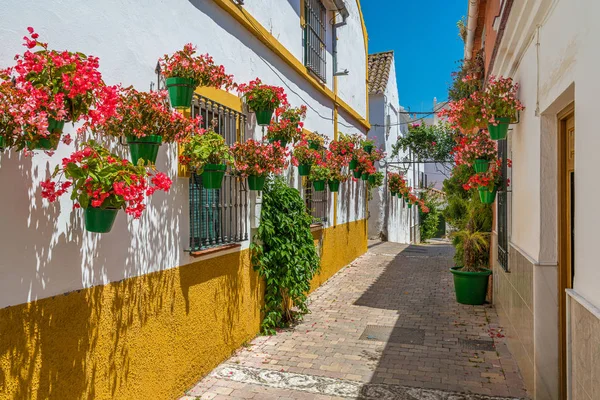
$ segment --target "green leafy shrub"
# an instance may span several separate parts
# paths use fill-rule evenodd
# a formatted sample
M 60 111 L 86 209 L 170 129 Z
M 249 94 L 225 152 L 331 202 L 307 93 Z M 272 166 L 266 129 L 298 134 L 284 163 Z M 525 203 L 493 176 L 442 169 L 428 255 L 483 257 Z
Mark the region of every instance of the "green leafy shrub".
M 263 334 L 274 334 L 277 328 L 289 326 L 308 312 L 306 301 L 312 279 L 321 266 L 310 228 L 312 218 L 307 212 L 306 205 L 297 190 L 289 187 L 280 176 L 267 181 L 263 194 L 261 221 L 251 248 L 254 267 L 266 283 L 265 295 L 264 318 L 262 324 Z
M 420 221 L 420 233 L 421 241 L 424 242 L 434 237 L 437 233 L 441 214 L 442 216 L 441 206 L 443 201 L 440 198 L 438 194 L 432 191 L 425 191 L 420 199 L 424 201 L 425 206 L 429 209 L 429 212 L 425 213 L 419 207 Z

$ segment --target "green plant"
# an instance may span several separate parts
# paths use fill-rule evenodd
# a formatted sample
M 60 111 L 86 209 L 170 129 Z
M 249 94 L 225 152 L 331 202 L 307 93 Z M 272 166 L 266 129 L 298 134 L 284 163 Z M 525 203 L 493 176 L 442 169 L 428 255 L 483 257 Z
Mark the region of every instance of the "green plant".
M 479 51 L 475 57 L 462 62 L 460 69 L 457 71 L 452 73 L 453 81 L 449 89 L 448 97 L 450 101 L 456 101 L 467 98 L 475 92 L 479 91 L 483 88 L 485 63 L 483 51 Z
M 331 173 L 331 169 L 326 166 L 327 165 L 321 164 L 316 164 L 318 165 L 313 165 L 310 171 L 309 180 L 312 181 L 326 181 L 330 179 Z
M 420 219 L 420 233 L 421 241 L 424 242 L 434 237 L 438 230 L 440 218 L 442 213 L 440 208 L 442 204 L 442 200 L 438 194 L 432 190 L 428 190 L 423 192 L 421 200 L 429 212 L 424 212 L 422 208 L 419 209 Z
M 445 123 L 440 123 L 436 125 L 414 124 L 410 126 L 408 134 L 398 139 L 397 143 L 393 145 L 392 157 L 398 156 L 400 149 L 404 152 L 410 150 L 417 160 L 428 160 L 444 162 L 452 160 L 450 155 L 455 144 L 454 139 L 457 133 Z
M 519 84 L 513 82 L 512 78 L 507 78 L 490 76 L 486 89 L 482 94 L 482 104 L 484 117 L 493 125 L 498 125 L 498 118 L 507 118 L 514 119 L 518 111 L 522 111 L 525 107 L 517 98 L 517 93 L 519 88 Z
M 210 128 L 204 134 L 188 136 L 182 143 L 182 151 L 180 157 L 180 163 L 187 165 L 194 170 L 197 174 L 201 174 L 207 164 L 218 164 L 229 163 L 233 160 L 230 148 L 226 143 L 225 138 Z
M 476 272 L 483 269 L 480 263 L 480 254 L 487 252 L 489 245 L 489 239 L 490 233 L 486 232 L 476 231 L 470 224 L 466 229 L 453 233 L 453 237 L 460 241 L 462 248 L 462 253 L 463 257 L 462 268 L 462 272 Z
M 306 302 L 311 280 L 320 268 L 320 262 L 310 228 L 312 217 L 308 214 L 305 203 L 297 190 L 289 187 L 280 176 L 267 181 L 263 194 L 261 221 L 251 248 L 254 267 L 265 281 L 265 295 L 264 318 L 262 322 L 262 330 L 264 334 L 274 334 L 277 328 L 289 326 L 309 311 Z M 298 311 L 292 311 L 293 306 Z
M 254 111 L 275 110 L 281 106 L 289 106 L 288 100 L 283 88 L 264 84 L 262 82 L 258 77 L 255 80 L 251 81 L 247 84 L 240 84 L 238 87 L 238 92 L 242 94 L 249 108 Z
M 382 186 L 383 185 L 384 175 L 382 172 L 377 172 L 375 173 L 370 175 L 370 180 L 368 184 L 369 188 L 373 188 Z
M 467 34 L 466 17 L 464 16 L 458 21 L 457 22 L 458 35 L 464 43 L 465 41 L 466 43 Z

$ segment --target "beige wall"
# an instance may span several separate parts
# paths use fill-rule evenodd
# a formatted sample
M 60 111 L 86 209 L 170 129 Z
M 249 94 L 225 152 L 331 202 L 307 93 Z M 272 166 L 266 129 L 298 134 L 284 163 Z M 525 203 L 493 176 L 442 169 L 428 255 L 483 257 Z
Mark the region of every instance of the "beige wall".
M 571 290 L 568 299 L 570 315 L 569 331 L 570 337 L 569 354 L 572 376 L 570 383 L 570 400 L 595 400 L 600 399 L 600 310 L 595 307 Z

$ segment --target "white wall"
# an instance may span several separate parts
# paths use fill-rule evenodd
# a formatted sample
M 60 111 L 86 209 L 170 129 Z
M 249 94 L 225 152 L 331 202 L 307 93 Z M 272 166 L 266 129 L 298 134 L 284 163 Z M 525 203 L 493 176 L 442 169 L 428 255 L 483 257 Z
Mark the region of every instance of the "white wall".
M 141 220 L 134 221 L 120 213 L 111 234 L 99 235 L 83 231 L 82 210 L 72 211 L 72 203 L 65 197 L 61 203 L 49 205 L 41 199 L 39 185 L 72 149 L 62 143 L 53 158 L 41 153 L 32 158 L 24 158 L 20 153 L 8 152 L 0 154 L 0 182 L 8 188 L 0 200 L 3 211 L 0 216 L 0 307 L 4 307 L 185 264 L 194 261 L 185 251 L 189 245 L 188 179 L 176 179 L 177 159 L 175 146 L 162 145 L 157 167 L 174 178 L 174 184 L 169 194 L 156 193 Z M 7 0 L 0 11 L 3 26 L 0 32 L 0 66 L 12 65 L 14 54 L 23 52 L 21 37 L 26 34 L 26 27 L 32 26 L 52 48 L 75 50 L 98 56 L 105 81 L 109 84 L 123 83 L 145 91 L 156 79 L 154 70 L 158 57 L 178 49 L 188 42 L 196 44 L 200 52 L 210 54 L 242 83 L 259 76 L 266 83 L 284 86 L 293 105 L 308 104 L 306 128 L 333 136 L 333 114 L 331 101 L 323 96 L 217 5 L 207 0 L 177 0 L 144 4 L 131 0 L 88 2 L 69 0 L 57 2 Z M 273 21 L 273 31 L 295 55 L 301 53 L 301 34 L 299 18 L 289 1 L 273 1 L 267 6 L 266 2 L 249 2 L 249 9 L 257 7 L 255 17 Z M 347 214 L 346 221 L 364 217 L 354 200 L 364 208 L 364 197 L 350 197 L 346 207 L 357 211 Z M 351 24 L 343 29 L 361 33 L 347 36 L 358 41 L 346 47 L 363 48 L 362 25 Z M 353 119 L 342 116 L 340 120 L 353 127 L 347 131 L 365 132 Z M 366 65 L 365 57 L 357 54 L 350 67 Z M 344 86 L 346 95 L 352 94 L 352 86 Z M 250 118 L 250 129 L 254 129 L 254 119 Z M 67 127 L 65 132 L 73 132 L 73 128 Z M 125 149 L 116 147 L 125 156 Z
M 596 249 L 597 230 L 600 223 L 597 201 L 600 190 L 596 182 L 600 141 L 596 111 L 597 95 L 600 84 L 600 57 L 598 51 L 600 28 L 597 20 L 600 15 L 600 3 L 586 0 L 556 1 L 545 0 L 525 7 L 517 6 L 509 19 L 508 32 L 519 25 L 519 35 L 508 37 L 511 53 L 497 59 L 493 73 L 514 77 L 521 85 L 519 96 L 527 108 L 521 115 L 521 121 L 511 133 L 513 166 L 512 177 L 512 242 L 538 262 L 552 264 L 557 262 L 556 211 L 556 186 L 550 180 L 556 175 L 556 114 L 571 101 L 575 101 L 575 256 L 575 271 L 574 290 L 598 308 L 600 305 L 600 271 Z M 539 23 L 539 65 L 537 61 L 535 27 Z M 537 100 L 539 103 L 540 117 L 535 114 Z M 537 87 L 538 68 L 539 69 L 539 93 Z

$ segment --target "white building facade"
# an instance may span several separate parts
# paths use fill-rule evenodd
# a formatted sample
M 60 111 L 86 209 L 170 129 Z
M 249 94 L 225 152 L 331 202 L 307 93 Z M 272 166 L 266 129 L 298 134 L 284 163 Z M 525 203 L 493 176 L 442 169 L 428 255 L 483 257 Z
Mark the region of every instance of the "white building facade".
M 53 156 L 41 152 L 29 158 L 15 151 L 0 152 L 0 181 L 7 188 L 0 202 L 5 211 L 0 218 L 0 377 L 0 398 L 174 398 L 258 331 L 263 288 L 250 265 L 248 248 L 260 213 L 260 196 L 239 191 L 238 234 L 228 247 L 208 246 L 193 256 L 190 252 L 191 223 L 190 178 L 178 176 L 177 145 L 162 145 L 156 166 L 175 181 L 169 193 L 154 195 L 141 220 L 133 220 L 121 213 L 109 235 L 85 232 L 81 210 L 74 210 L 67 196 L 58 204 L 49 204 L 40 197 L 40 184 L 75 147 L 77 141 L 70 146 L 61 144 Z M 305 128 L 335 138 L 338 132 L 366 134 L 369 129 L 367 74 L 367 37 L 359 1 L 280 0 L 246 1 L 243 6 L 228 0 L 180 0 L 142 4 L 131 0 L 87 3 L 73 0 L 54 2 L 8 0 L 0 11 L 2 21 L 0 67 L 12 66 L 14 54 L 24 52 L 21 39 L 30 25 L 52 49 L 76 51 L 100 57 L 100 69 L 107 84 L 133 85 L 138 91 L 157 87 L 155 69 L 158 58 L 193 42 L 201 53 L 208 53 L 240 84 L 258 77 L 265 83 L 283 87 L 292 106 L 308 106 Z M 287 174 L 290 184 L 300 190 L 312 212 L 320 208 L 314 234 L 322 252 L 322 273 L 313 283 L 317 286 L 343 266 L 366 251 L 366 188 L 363 181 L 343 183 L 340 193 L 306 198 L 308 185 L 291 167 Z M 262 131 L 235 92 L 199 90 L 204 100 L 239 113 L 241 137 L 262 137 Z M 310 24 L 321 27 L 317 34 L 319 63 L 308 65 L 305 35 Z M 125 366 L 136 379 L 136 387 L 120 372 L 114 372 L 114 363 Z M 127 149 L 112 142 L 111 148 L 126 157 Z M 349 73 L 334 77 L 334 66 Z M 344 255 L 329 256 L 340 248 Z M 74 136 L 75 126 L 64 130 Z
M 401 150 L 397 156 L 392 157 L 393 145 L 408 132 L 409 117 L 404 108 L 400 105 L 395 66 L 394 51 L 369 54 L 369 111 L 371 127 L 369 137 L 374 139 L 377 147 L 386 153 L 384 161 L 377 166 L 378 170 L 384 173 L 384 185 L 372 191 L 372 198 L 369 202 L 369 238 L 373 239 L 380 238 L 393 242 L 402 243 L 419 243 L 418 207 L 408 208 L 404 200 L 392 196 L 387 185 L 387 172 L 403 172 L 409 187 L 418 188 L 424 184 L 424 168 L 422 164 L 404 163 L 406 159 L 412 160 L 409 154 Z

